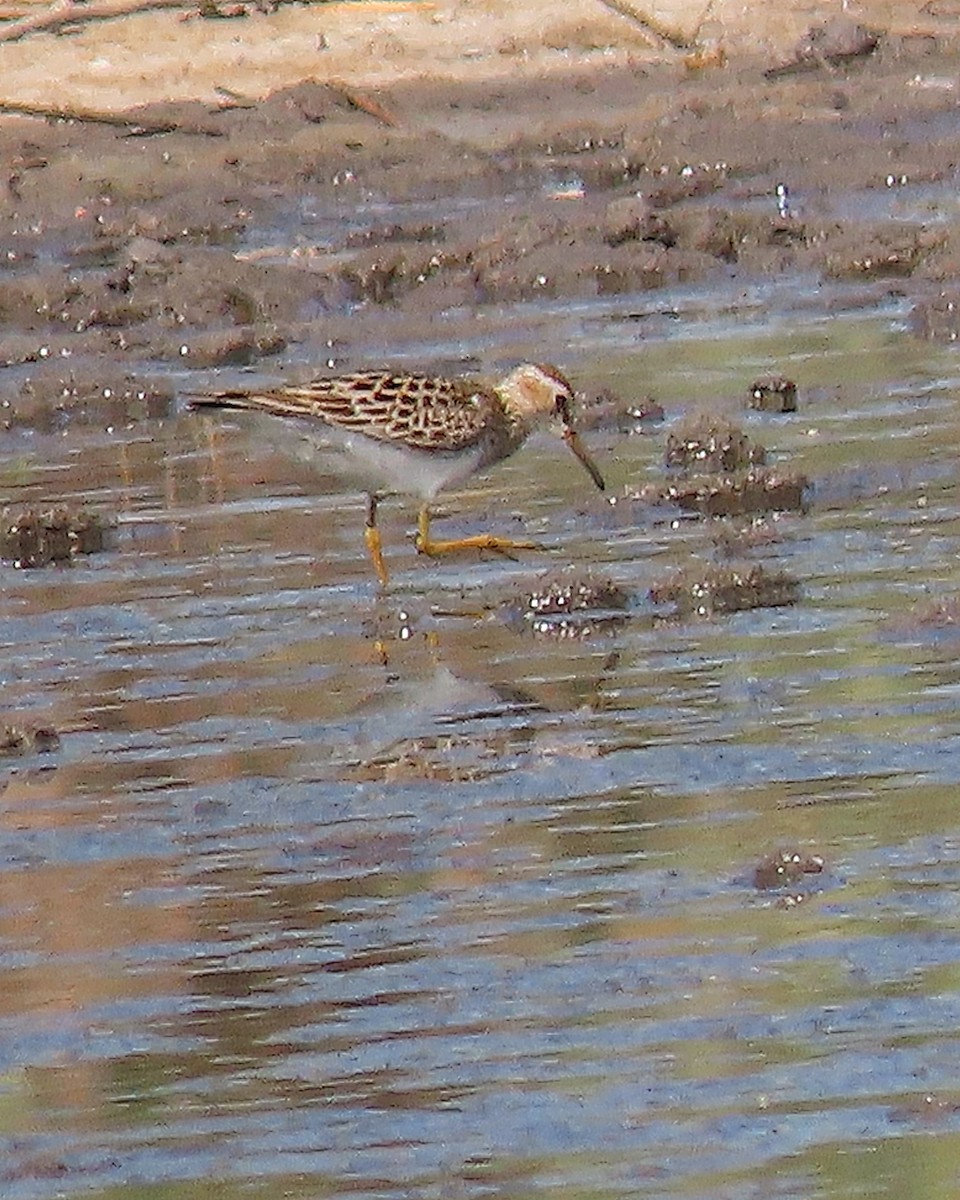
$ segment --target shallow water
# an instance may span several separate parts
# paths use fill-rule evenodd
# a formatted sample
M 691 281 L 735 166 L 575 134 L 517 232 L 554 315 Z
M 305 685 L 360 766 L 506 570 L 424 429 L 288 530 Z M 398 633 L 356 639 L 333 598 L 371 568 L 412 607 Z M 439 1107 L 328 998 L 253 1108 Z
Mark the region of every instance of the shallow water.
M 0 453 L 3 499 L 12 505 L 81 499 L 120 515 L 115 547 L 65 569 L 3 570 L 2 661 L 5 718 L 61 729 L 59 751 L 6 760 L 0 814 L 0 1171 L 7 1200 L 379 1197 L 528 1197 L 955 1196 L 960 1115 L 958 638 L 948 604 L 958 594 L 960 421 L 956 353 L 910 338 L 897 308 L 806 316 L 732 298 L 702 318 L 642 328 L 623 311 L 572 309 L 550 353 L 580 379 L 665 403 L 670 421 L 702 405 L 727 414 L 814 487 L 810 512 L 777 518 L 747 559 L 796 576 L 804 586 L 799 604 L 674 623 L 656 618 L 647 589 L 680 566 L 718 561 L 717 526 L 629 499 L 628 488 L 662 478 L 664 426 L 640 435 L 589 434 L 616 503 L 600 498 L 560 445 L 544 435 L 471 490 L 446 498 L 435 525 L 442 536 L 490 528 L 543 543 L 520 559 L 418 560 L 410 543 L 411 506 L 385 503 L 381 519 L 393 587 L 379 596 L 362 550 L 362 499 L 324 489 L 250 443 L 186 415 L 109 431 L 78 424 L 55 434 L 16 433 Z M 514 600 L 569 564 L 620 584 L 632 597 L 626 621 L 576 637 L 544 637 L 508 618 Z M 786 895 L 754 887 L 755 864 L 781 846 L 823 856 L 826 868 Z M 787 417 L 744 412 L 739 406 L 753 377 L 772 368 L 797 379 L 801 411 Z

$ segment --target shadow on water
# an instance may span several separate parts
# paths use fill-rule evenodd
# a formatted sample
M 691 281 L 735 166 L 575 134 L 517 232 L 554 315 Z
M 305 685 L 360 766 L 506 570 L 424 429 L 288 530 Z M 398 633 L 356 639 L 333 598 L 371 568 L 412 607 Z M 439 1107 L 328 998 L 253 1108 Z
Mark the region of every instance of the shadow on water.
M 616 503 L 591 495 L 559 446 L 544 437 L 467 492 L 446 498 L 437 527 L 524 533 L 547 547 L 520 560 L 419 561 L 410 543 L 410 507 L 384 505 L 382 526 L 395 586 L 379 597 L 362 550 L 362 499 L 302 481 L 264 451 L 182 415 L 107 433 L 89 427 L 15 436 L 0 458 L 6 503 L 88 502 L 119 514 L 115 548 L 62 567 L 3 572 L 4 719 L 58 729 L 60 747 L 8 758 L 0 806 L 0 1175 L 7 1200 L 83 1195 L 103 1200 L 349 1196 L 739 1196 L 760 1186 L 782 1196 L 953 1196 L 960 1092 L 956 1067 L 960 747 L 957 705 L 958 426 L 954 355 L 905 335 L 894 312 L 634 343 L 628 321 L 592 359 L 586 318 L 573 374 L 630 398 L 653 393 L 674 425 L 683 411 L 707 406 L 738 422 L 775 463 L 808 476 L 811 508 L 734 527 L 648 503 L 641 485 L 662 478 L 665 431 L 590 434 Z M 726 561 L 790 572 L 803 586 L 798 604 L 678 619 L 654 610 L 648 589 L 678 568 Z M 550 631 L 506 614 L 567 564 L 616 585 L 630 599 L 616 621 Z M 752 378 L 773 369 L 799 383 L 800 411 L 778 416 L 741 409 Z M 772 890 L 756 886 L 756 864 L 784 846 L 824 858 L 823 871 Z

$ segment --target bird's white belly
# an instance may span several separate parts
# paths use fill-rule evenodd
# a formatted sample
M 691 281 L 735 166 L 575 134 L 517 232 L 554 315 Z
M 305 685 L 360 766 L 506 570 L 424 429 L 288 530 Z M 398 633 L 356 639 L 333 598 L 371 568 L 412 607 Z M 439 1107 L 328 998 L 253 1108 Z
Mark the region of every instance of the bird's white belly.
M 440 491 L 458 485 L 475 473 L 482 459 L 482 446 L 473 446 L 461 451 L 426 450 L 369 437 L 355 431 L 324 423 L 248 412 L 230 414 L 260 442 L 323 473 L 335 475 L 347 485 L 363 491 L 414 495 L 428 502 Z

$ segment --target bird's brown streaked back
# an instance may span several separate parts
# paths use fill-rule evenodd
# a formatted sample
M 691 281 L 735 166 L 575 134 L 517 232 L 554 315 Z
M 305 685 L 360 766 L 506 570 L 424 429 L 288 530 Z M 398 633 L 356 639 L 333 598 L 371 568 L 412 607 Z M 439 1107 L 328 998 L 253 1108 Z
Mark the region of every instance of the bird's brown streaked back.
M 379 439 L 426 450 L 455 451 L 469 447 L 490 434 L 492 426 L 505 422 L 504 408 L 493 388 L 463 380 L 428 375 L 381 372 L 358 372 L 347 375 L 317 379 L 302 385 L 289 385 L 260 392 L 227 391 L 191 397 L 192 407 L 214 407 L 261 412 L 292 419 L 314 418 Z

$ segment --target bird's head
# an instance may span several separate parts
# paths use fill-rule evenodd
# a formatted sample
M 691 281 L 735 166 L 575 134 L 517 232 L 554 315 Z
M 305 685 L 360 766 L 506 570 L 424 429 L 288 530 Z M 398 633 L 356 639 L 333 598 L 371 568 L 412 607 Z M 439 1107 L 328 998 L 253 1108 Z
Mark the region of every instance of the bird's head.
M 605 490 L 605 482 L 599 469 L 590 457 L 572 424 L 572 414 L 575 403 L 575 393 L 569 381 L 557 367 L 541 364 L 522 364 L 514 369 L 497 388 L 511 417 L 527 426 L 532 426 L 547 417 L 554 416 L 559 419 L 561 436 L 589 474 L 599 490 Z

